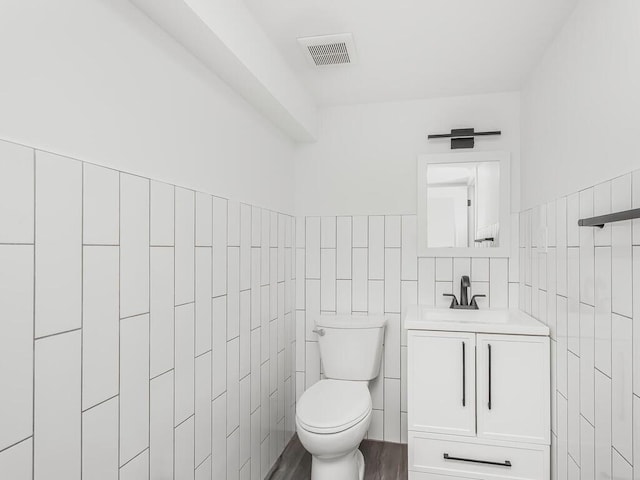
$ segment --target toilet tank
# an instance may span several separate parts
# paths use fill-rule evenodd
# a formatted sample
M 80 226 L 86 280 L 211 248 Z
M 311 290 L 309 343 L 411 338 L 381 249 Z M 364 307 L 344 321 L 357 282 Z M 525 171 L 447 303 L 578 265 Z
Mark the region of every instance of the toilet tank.
M 320 315 L 316 320 L 316 332 L 318 340 L 321 360 L 326 377 L 331 379 L 365 381 L 372 380 L 378 376 L 380 369 L 386 320 L 384 316 L 352 315 Z

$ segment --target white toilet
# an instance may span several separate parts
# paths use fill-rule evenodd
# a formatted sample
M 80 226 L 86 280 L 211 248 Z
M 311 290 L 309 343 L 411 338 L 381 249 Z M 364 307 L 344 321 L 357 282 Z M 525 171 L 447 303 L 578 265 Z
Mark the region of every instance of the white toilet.
M 320 355 L 326 378 L 316 383 L 302 394 L 297 404 L 296 420 L 297 432 L 301 443 L 312 456 L 311 480 L 362 480 L 364 475 L 364 459 L 358 448 L 371 423 L 372 404 L 367 382 L 379 376 L 386 319 L 381 316 L 322 315 L 317 319 L 315 332 L 318 336 Z

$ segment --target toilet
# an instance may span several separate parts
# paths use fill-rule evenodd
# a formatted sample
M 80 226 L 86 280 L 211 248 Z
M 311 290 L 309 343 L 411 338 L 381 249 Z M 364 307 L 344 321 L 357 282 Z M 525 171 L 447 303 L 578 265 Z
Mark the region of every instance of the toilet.
M 358 447 L 365 436 L 371 423 L 372 403 L 368 387 L 369 381 L 379 376 L 386 319 L 382 316 L 320 315 L 317 319 L 314 331 L 318 339 L 319 349 L 325 377 L 304 392 L 297 403 L 296 424 L 298 436 L 303 446 L 312 456 L 311 480 L 362 480 L 364 475 L 364 458 Z

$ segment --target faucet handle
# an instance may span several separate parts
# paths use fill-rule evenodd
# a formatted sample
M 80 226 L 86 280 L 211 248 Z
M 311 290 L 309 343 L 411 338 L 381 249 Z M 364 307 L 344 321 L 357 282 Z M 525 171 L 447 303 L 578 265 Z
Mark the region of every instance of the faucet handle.
M 478 309 L 479 308 L 476 301 L 476 298 L 484 298 L 487 296 L 484 294 L 475 294 L 477 295 L 473 295 L 471 300 L 470 305 L 476 309 Z
M 452 297 L 450 308 L 454 308 L 455 306 L 459 305 L 457 298 L 455 295 L 456 294 L 448 293 L 443 293 L 443 296 L 446 297 Z

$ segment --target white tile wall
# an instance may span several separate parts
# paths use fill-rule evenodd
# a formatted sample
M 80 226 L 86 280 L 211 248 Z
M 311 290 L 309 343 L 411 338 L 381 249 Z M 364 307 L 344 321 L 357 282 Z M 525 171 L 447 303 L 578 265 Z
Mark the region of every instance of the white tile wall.
M 510 290 L 518 291 L 518 268 L 510 268 L 510 264 L 516 263 L 507 259 L 469 258 L 416 258 L 416 215 L 384 216 L 370 216 L 306 217 L 297 219 L 297 225 L 306 225 L 304 240 L 298 238 L 296 254 L 298 285 L 295 323 L 297 396 L 321 378 L 321 365 L 316 336 L 312 333 L 315 316 L 320 313 L 384 313 L 388 319 L 381 377 L 371 384 L 374 413 L 368 437 L 393 442 L 406 441 L 406 357 L 406 333 L 402 329 L 402 315 L 408 305 L 418 303 L 432 305 L 437 301 L 448 306 L 448 299 L 441 300 L 441 293 L 457 290 L 460 275 L 472 275 L 472 293 L 485 293 L 488 297 L 487 303 L 497 307 L 517 306 L 517 299 L 511 299 Z M 514 271 L 515 277 L 509 277 L 510 271 Z M 514 215 L 514 221 L 517 226 L 518 216 Z
M 304 255 L 293 255 L 297 233 L 305 228 L 286 215 L 234 202 L 225 199 L 0 141 L 0 379 L 0 478 L 16 480 L 61 478 L 103 480 L 264 478 L 293 433 L 296 383 L 295 368 L 296 335 L 291 320 L 298 290 L 295 283 L 298 259 L 304 272 Z M 320 243 L 318 220 L 318 275 Z
M 521 277 L 520 290 L 524 310 L 550 325 L 552 340 L 552 431 L 557 452 L 552 457 L 552 477 L 562 480 L 578 473 L 580 478 L 601 479 L 640 478 L 640 461 L 637 452 L 640 435 L 639 391 L 633 387 L 640 384 L 640 328 L 635 328 L 640 316 L 640 249 L 633 247 L 632 221 L 607 224 L 603 230 L 577 226 L 578 218 L 629 209 L 640 201 L 640 191 L 633 189 L 633 179 L 638 177 L 638 171 L 600 184 L 521 214 L 521 225 L 538 210 L 547 209 L 547 222 L 551 221 L 550 211 L 555 214 L 555 242 L 549 241 L 547 248 L 529 248 L 540 235 L 536 227 L 532 227 L 520 241 L 520 259 L 534 271 L 546 272 L 546 283 L 532 276 Z

